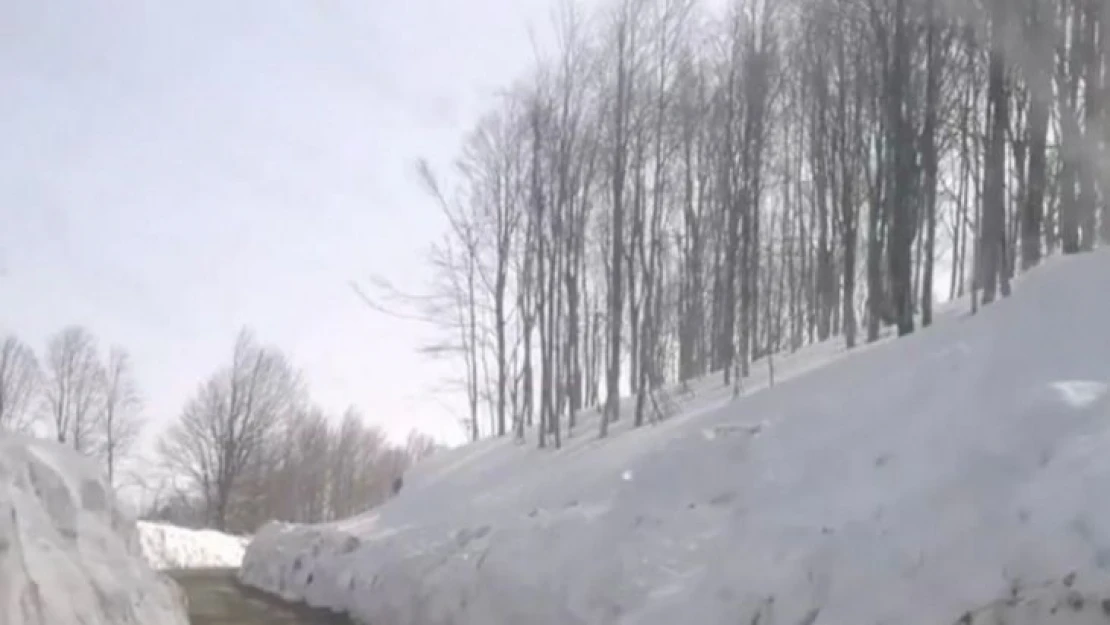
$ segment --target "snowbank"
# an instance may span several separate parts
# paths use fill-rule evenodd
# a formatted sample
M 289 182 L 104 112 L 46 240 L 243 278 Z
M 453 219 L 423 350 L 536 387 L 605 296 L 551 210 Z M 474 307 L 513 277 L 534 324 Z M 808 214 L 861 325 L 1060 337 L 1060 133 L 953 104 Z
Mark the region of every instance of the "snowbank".
M 139 521 L 137 525 L 143 554 L 152 567 L 160 569 L 215 568 L 236 568 L 240 565 L 248 539 L 211 530 L 193 530 L 166 524 L 143 521 Z
M 1110 322 L 1110 256 L 1105 252 L 1053 262 L 1023 279 L 1013 298 L 994 304 L 975 317 L 954 314 L 931 330 L 854 353 L 829 367 L 840 351 L 824 345 L 776 364 L 780 383 L 757 393 L 763 369 L 746 382 L 746 397 L 730 402 L 727 390 L 701 388 L 677 418 L 598 442 L 589 423 L 559 452 L 541 452 L 506 441 L 485 442 L 433 458 L 407 479 L 403 493 L 373 513 L 324 526 L 269 525 L 249 544 L 240 575 L 243 582 L 286 598 L 347 611 L 366 622 L 421 625 L 618 623 L 625 624 L 717 623 L 864 624 L 1095 623 L 1107 620 L 1110 601 L 1110 500 L 1100 494 L 1110 481 Z
M 111 492 L 101 480 L 91 477 L 100 473 L 90 462 L 58 444 L 12 436 L 0 436 L 0 622 L 4 625 L 186 625 L 183 597 L 175 584 L 154 571 L 142 560 L 134 522 L 119 512 Z

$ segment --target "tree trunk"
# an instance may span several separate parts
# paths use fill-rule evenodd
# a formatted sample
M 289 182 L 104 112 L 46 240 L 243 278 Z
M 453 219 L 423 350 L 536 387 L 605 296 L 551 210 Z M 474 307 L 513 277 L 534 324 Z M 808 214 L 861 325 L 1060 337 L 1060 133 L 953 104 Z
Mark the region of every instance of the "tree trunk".
M 1044 217 L 1044 204 L 1047 179 L 1047 138 L 1051 97 L 1050 67 L 1052 50 L 1046 39 L 1045 23 L 1048 18 L 1041 7 L 1041 0 L 1035 0 L 1030 3 L 1032 13 L 1028 32 L 1033 51 L 1033 65 L 1030 72 L 1030 91 L 1028 120 L 1029 144 L 1027 185 L 1021 220 L 1022 228 L 1021 240 L 1022 258 L 1022 270 L 1029 270 L 1041 261 L 1041 228 Z
M 1005 285 L 1005 265 L 1006 261 L 1005 238 L 1005 134 L 1009 124 L 1008 115 L 1008 101 L 1005 90 L 1005 65 L 1002 51 L 1006 13 L 1005 0 L 992 0 L 992 43 L 990 52 L 988 98 L 991 120 L 984 173 L 983 222 L 980 239 L 982 302 L 989 305 L 998 295 L 1000 277 Z M 1007 289 L 1003 286 L 1003 296 Z
M 1081 45 L 1085 71 L 1084 82 L 1084 112 L 1085 122 L 1081 156 L 1078 160 L 1080 181 L 1079 211 L 1080 231 L 1080 248 L 1085 251 L 1092 251 L 1096 238 L 1096 225 L 1098 196 L 1097 179 L 1100 169 L 1098 159 L 1100 152 L 1098 148 L 1102 135 L 1100 127 L 1101 74 L 1099 49 L 1097 43 L 1098 6 L 1105 0 L 1085 0 L 1084 32 Z
M 613 155 L 612 192 L 613 207 L 612 211 L 608 314 L 609 332 L 608 359 L 606 379 L 606 404 L 600 423 L 599 436 L 607 436 L 609 422 L 619 417 L 620 407 L 619 383 L 620 377 L 620 354 L 622 314 L 622 281 L 621 266 L 624 254 L 623 246 L 625 161 L 626 156 L 625 118 L 628 94 L 626 60 L 628 17 L 627 12 L 622 17 L 618 29 L 617 94 L 614 108 L 615 124 L 615 142 Z
M 927 327 L 932 324 L 933 310 L 933 282 L 935 247 L 938 162 L 936 143 L 937 109 L 939 104 L 940 74 L 937 34 L 936 0 L 929 0 L 927 7 L 927 41 L 926 45 L 927 65 L 927 77 L 924 126 L 922 133 L 922 157 L 924 173 L 924 200 L 926 216 L 926 228 L 923 254 L 924 258 L 921 292 L 922 326 Z

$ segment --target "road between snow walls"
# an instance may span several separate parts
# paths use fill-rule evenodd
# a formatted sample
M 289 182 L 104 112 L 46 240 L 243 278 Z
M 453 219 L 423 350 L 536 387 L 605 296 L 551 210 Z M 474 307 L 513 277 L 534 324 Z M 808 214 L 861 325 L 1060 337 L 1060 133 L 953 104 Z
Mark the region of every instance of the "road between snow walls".
M 739 399 L 705 381 L 679 413 L 663 422 L 598 441 L 588 417 L 560 451 L 539 451 L 507 441 L 487 441 L 435 457 L 413 472 L 400 496 L 368 514 L 324 526 L 266 525 L 249 544 L 239 576 L 244 583 L 282 597 L 349 612 L 360 622 L 395 625 L 590 624 L 654 625 L 730 623 L 959 625 L 1110 622 L 1110 499 L 1101 495 L 1110 483 L 1110 256 L 1106 251 L 1053 261 L 1021 279 L 1012 298 L 990 305 L 974 318 L 960 313 L 910 337 L 846 355 L 826 344 L 776 363 L 780 383 L 762 390 L 758 368 Z M 836 360 L 816 367 L 810 359 Z
M 143 559 L 134 522 L 119 510 L 110 491 L 102 480 L 88 476 L 100 475 L 91 462 L 59 444 L 9 435 L 0 435 L 0 625 L 185 625 L 187 621 L 183 596 L 175 583 L 153 570 Z
M 350 625 L 350 620 L 343 615 L 308 608 L 304 606 L 282 602 L 262 593 L 244 587 L 236 581 L 236 570 L 220 568 L 192 568 L 167 571 L 188 596 L 190 625 Z

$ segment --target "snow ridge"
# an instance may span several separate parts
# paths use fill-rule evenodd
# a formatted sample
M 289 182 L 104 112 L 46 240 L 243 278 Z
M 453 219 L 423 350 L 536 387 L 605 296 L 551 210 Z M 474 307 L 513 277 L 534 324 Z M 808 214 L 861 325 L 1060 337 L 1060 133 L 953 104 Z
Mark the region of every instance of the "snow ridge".
M 816 366 L 843 356 L 843 350 L 822 345 L 776 362 L 776 386 L 761 390 L 761 379 L 745 380 L 745 396 L 730 402 L 729 391 L 704 381 L 680 416 L 599 442 L 588 419 L 563 450 L 540 452 L 506 441 L 487 441 L 432 458 L 412 475 L 401 495 L 369 514 L 326 525 L 269 524 L 249 544 L 240 575 L 245 583 L 290 599 L 349 612 L 363 622 L 431 625 L 620 623 L 624 625 L 751 623 L 962 625 L 1105 622 L 1110 612 L 1110 502 L 1097 494 L 1110 482 L 1110 323 L 1110 253 L 1103 251 L 1050 262 L 1020 279 L 1013 297 L 993 304 L 974 317 L 950 316 L 934 328 L 841 358 L 836 366 Z
M 101 479 L 88 477 L 100 474 L 92 462 L 57 443 L 34 440 L 18 436 L 0 435 L 0 622 L 4 625 L 187 625 L 183 598 L 175 583 L 153 571 L 141 557 L 134 521 L 120 511 L 109 488 Z

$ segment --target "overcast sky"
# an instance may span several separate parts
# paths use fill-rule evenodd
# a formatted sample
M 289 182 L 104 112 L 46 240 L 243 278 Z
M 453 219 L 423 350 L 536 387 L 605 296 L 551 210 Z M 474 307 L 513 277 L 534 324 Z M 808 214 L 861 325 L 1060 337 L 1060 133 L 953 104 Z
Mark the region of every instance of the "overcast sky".
M 436 210 L 415 181 L 412 162 L 422 155 L 441 165 L 453 158 L 465 131 L 489 104 L 493 93 L 527 68 L 533 57 L 528 25 L 547 30 L 549 0 L 192 0 L 186 3 L 145 0 L 14 0 L 0 3 L 0 331 L 15 333 L 41 352 L 49 334 L 70 323 L 84 324 L 107 346 L 118 343 L 132 353 L 148 414 L 160 427 L 173 417 L 201 379 L 229 360 L 237 330 L 249 324 L 263 341 L 283 347 L 304 371 L 316 400 L 334 411 L 353 404 L 397 436 L 414 427 L 455 442 L 461 433 L 452 416 L 429 397 L 439 374 L 415 352 L 424 330 L 369 312 L 350 291 L 346 282 L 378 273 L 415 289 L 426 281 L 425 251 L 443 228 Z

